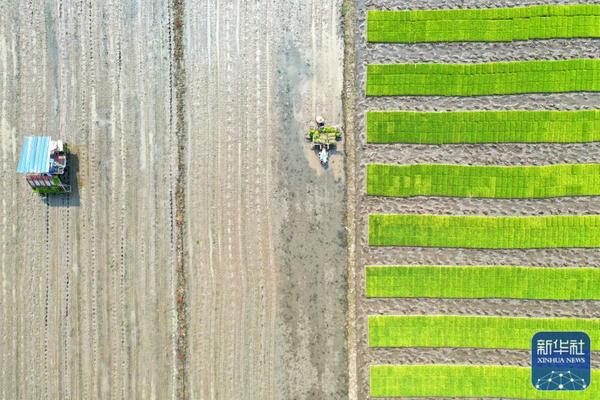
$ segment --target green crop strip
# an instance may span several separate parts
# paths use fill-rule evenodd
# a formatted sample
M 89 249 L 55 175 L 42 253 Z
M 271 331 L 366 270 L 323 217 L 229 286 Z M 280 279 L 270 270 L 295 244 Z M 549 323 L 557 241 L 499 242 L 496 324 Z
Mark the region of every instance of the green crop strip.
M 413 214 L 386 215 L 373 214 L 369 216 L 369 244 L 373 246 L 453 247 L 460 248 L 504 249 L 519 248 L 561 248 L 600 247 L 600 216 L 595 215 L 587 216 L 498 217 L 417 215 Z
M 551 93 L 587 91 L 592 92 L 600 91 L 600 59 L 571 59 L 573 60 L 549 61 L 496 62 L 473 64 L 395 64 L 368 65 L 366 94 L 370 96 L 420 95 L 464 96 L 518 94 L 529 93 Z
M 388 365 L 375 365 L 370 367 L 370 381 L 371 397 L 450 397 L 532 399 L 561 400 L 595 400 L 600 398 L 600 385 L 594 383 L 600 382 L 600 370 L 592 370 L 592 384 L 584 391 L 541 391 L 534 388 L 531 382 L 531 368 L 525 367 L 501 366 L 462 366 L 440 365 L 406 365 L 402 366 Z
M 578 331 L 585 332 L 590 336 L 592 344 L 592 350 L 600 350 L 600 319 L 562 318 L 533 318 L 450 316 L 369 316 L 368 327 L 369 347 L 434 347 L 467 348 L 520 349 L 531 349 L 531 339 L 537 332 L 546 331 Z
M 556 5 L 507 8 L 424 10 L 394 11 L 379 11 L 373 10 L 368 12 L 368 26 L 367 30 L 369 42 L 393 42 L 404 43 L 427 42 L 453 42 L 460 41 L 493 42 L 536 39 L 571 38 L 593 38 L 600 37 L 600 5 Z
M 368 195 L 405 197 L 424 196 L 494 198 L 550 198 L 555 197 L 600 195 L 600 164 L 571 164 L 540 166 L 474 166 L 434 164 L 401 165 L 369 164 L 367 168 L 367 191 Z
M 600 111 L 525 111 L 516 110 L 510 111 L 414 112 L 409 111 L 387 112 L 367 112 L 367 142 L 372 143 L 406 143 L 429 144 L 469 143 L 515 143 L 519 142 L 530 143 L 554 142 L 559 143 L 600 141 Z
M 496 266 L 367 266 L 366 271 L 366 297 L 433 298 L 496 298 L 562 300 L 600 300 L 600 268 L 571 268 Z M 562 282 L 558 286 L 555 282 Z

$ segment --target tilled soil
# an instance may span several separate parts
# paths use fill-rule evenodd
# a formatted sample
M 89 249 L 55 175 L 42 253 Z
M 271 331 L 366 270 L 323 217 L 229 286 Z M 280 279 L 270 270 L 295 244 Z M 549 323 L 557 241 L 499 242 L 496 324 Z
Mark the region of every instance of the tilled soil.
M 427 198 L 399 199 L 366 197 L 365 165 L 372 162 L 405 164 L 424 163 L 444 163 L 474 165 L 539 165 L 575 162 L 600 162 L 597 144 L 496 144 L 474 145 L 366 145 L 365 112 L 371 110 L 449 111 L 453 110 L 550 109 L 571 110 L 600 108 L 600 95 L 587 93 L 541 94 L 461 98 L 457 97 L 395 97 L 365 98 L 366 68 L 367 63 L 434 62 L 474 62 L 597 57 L 600 53 L 600 41 L 588 39 L 532 41 L 509 43 L 366 44 L 366 13 L 368 9 L 428 9 L 441 8 L 511 6 L 548 3 L 536 1 L 497 1 L 477 0 L 440 2 L 429 0 L 416 3 L 407 1 L 359 0 L 356 37 L 357 105 L 354 116 L 357 157 L 355 166 L 357 179 L 355 198 L 356 203 L 356 231 L 355 284 L 357 345 L 356 352 L 357 399 L 369 399 L 369 366 L 373 364 L 449 363 L 454 364 L 470 363 L 528 365 L 527 352 L 495 350 L 427 349 L 371 349 L 367 343 L 367 316 L 376 314 L 417 315 L 425 314 L 571 317 L 600 317 L 600 301 L 563 302 L 526 300 L 408 299 L 365 299 L 365 265 L 391 265 L 398 264 L 577 266 L 600 267 L 599 249 L 558 249 L 498 250 L 368 247 L 368 214 L 373 213 L 402 213 L 456 215 L 516 215 L 599 214 L 598 197 L 526 200 Z M 564 1 L 553 2 L 559 4 L 576 3 Z
M 303 138 L 316 114 L 322 114 L 330 123 L 341 124 L 342 46 L 339 1 L 297 1 L 278 2 L 188 2 L 185 22 L 187 54 L 189 143 L 187 194 L 190 303 L 189 330 L 189 383 L 191 398 L 256 399 L 291 399 L 344 398 L 346 390 L 345 319 L 345 294 L 344 183 L 341 153 L 333 156 L 328 170 L 323 169 Z
M 6 191 L 0 203 L 0 399 L 284 399 L 345 398 L 347 390 L 346 321 L 343 144 L 324 170 L 303 138 L 315 115 L 322 114 L 330 123 L 341 124 L 342 57 L 341 5 L 339 1 L 173 1 L 184 9 L 181 20 L 168 1 L 6 1 L 0 3 L 0 183 Z M 79 164 L 74 193 L 46 198 L 32 194 L 24 179 L 14 173 L 24 135 L 51 135 L 73 145 L 72 165 Z
M 4 399 L 89 399 L 134 398 L 163 399 L 173 397 L 174 333 L 172 190 L 173 160 L 171 126 L 167 117 L 170 109 L 168 9 L 166 1 L 147 8 L 133 2 L 33 2 L 3 1 L 0 7 L 1 122 L 0 139 L 3 196 L 0 232 L 2 287 L 0 302 L 1 373 L 0 397 Z M 71 144 L 74 154 L 69 163 L 79 165 L 73 194 L 42 198 L 31 192 L 22 176 L 14 174 L 23 135 L 51 135 Z

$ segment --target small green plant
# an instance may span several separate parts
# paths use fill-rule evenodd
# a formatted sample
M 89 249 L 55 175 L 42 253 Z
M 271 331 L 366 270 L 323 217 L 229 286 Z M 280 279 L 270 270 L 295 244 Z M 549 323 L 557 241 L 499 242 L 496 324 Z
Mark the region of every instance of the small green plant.
M 515 349 L 525 350 L 531 348 L 531 340 L 535 333 L 542 331 L 581 331 L 586 332 L 591 336 L 592 350 L 600 350 L 600 319 L 574 318 L 549 318 L 466 316 L 368 316 L 368 338 L 370 347 L 433 347 L 466 348 Z M 505 332 L 512 332 L 508 336 Z
M 448 112 L 415 112 L 409 111 L 367 112 L 367 142 L 372 143 L 411 143 L 434 144 L 465 143 L 523 143 L 550 142 L 563 143 L 600 141 L 600 110 L 566 111 L 534 111 L 511 110 L 507 111 L 470 111 Z
M 531 367 L 523 367 L 487 365 L 486 366 L 464 365 L 373 365 L 370 369 L 370 381 L 371 397 L 425 397 L 430 398 L 445 397 L 530 399 L 561 400 L 595 400 L 600 398 L 600 385 L 591 384 L 585 391 L 542 391 L 535 389 L 531 383 Z M 593 369 L 591 378 L 592 382 L 600 382 L 600 370 Z
M 314 129 L 310 129 L 309 132 L 308 137 L 310 140 L 314 140 L 320 136 L 320 134 L 319 130 Z
M 342 134 L 340 130 L 334 127 L 330 126 L 326 126 L 320 129 L 322 130 L 319 130 L 323 133 L 331 134 L 335 134 L 335 138 L 338 139 L 340 139 Z
M 600 195 L 600 164 L 569 164 L 538 166 L 476 166 L 437 164 L 398 165 L 376 164 L 369 164 L 367 168 L 367 193 L 371 195 L 404 197 L 423 196 L 498 198 L 546 198 L 570 196 L 583 196 Z
M 460 41 L 495 42 L 519 40 L 565 38 L 600 38 L 600 6 L 593 4 L 583 4 L 579 5 L 549 5 L 522 7 L 499 8 L 391 11 L 370 10 L 368 14 L 368 41 L 373 42 L 397 42 L 404 43 L 427 42 L 455 42 Z
M 330 126 L 326 126 L 318 129 L 310 129 L 307 137 L 314 142 L 319 143 L 327 143 L 332 144 L 332 139 L 339 140 L 341 137 L 341 131 L 334 127 Z
M 371 298 L 382 297 L 417 298 L 498 298 L 521 299 L 566 300 L 600 300 L 600 268 L 574 267 L 532 267 L 510 266 L 449 266 L 404 265 L 400 266 L 367 266 L 366 271 L 366 296 Z M 569 284 L 557 285 L 556 282 L 569 282 Z
M 366 96 L 427 95 L 454 96 L 502 95 L 509 94 L 578 92 L 600 92 L 600 59 L 570 59 L 572 60 L 545 61 L 496 62 L 472 64 L 368 64 Z
M 600 215 L 576 215 L 512 217 L 464 216 L 421 215 L 413 214 L 371 214 L 369 218 L 369 245 L 376 246 L 441 247 L 456 248 L 509 249 L 544 248 L 600 248 Z

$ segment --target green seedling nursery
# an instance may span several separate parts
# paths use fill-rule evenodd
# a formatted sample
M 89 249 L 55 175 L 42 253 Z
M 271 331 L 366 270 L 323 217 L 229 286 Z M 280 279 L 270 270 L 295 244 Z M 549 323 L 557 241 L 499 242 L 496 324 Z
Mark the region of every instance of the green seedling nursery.
M 550 111 L 508 110 L 506 111 L 465 111 L 443 112 L 385 111 L 367 111 L 367 143 L 455 144 L 465 143 L 578 143 L 600 141 L 600 110 Z
M 371 10 L 368 14 L 368 42 L 392 42 L 405 43 L 428 42 L 508 42 L 518 40 L 565 38 L 577 38 L 600 37 L 600 5 L 590 4 L 549 6 L 538 6 L 507 8 L 473 9 L 386 11 Z
M 592 350 L 600 350 L 600 319 L 566 318 L 521 318 L 499 317 L 463 316 L 387 316 L 369 316 L 369 345 L 373 347 L 434 347 L 512 349 L 520 349 L 525 350 L 531 347 L 531 338 L 537 331 L 586 331 L 591 333 L 592 339 Z M 506 335 L 506 332 L 514 332 L 514 335 Z
M 422 95 L 455 96 L 505 95 L 514 94 L 581 92 L 600 92 L 600 60 L 594 59 L 573 59 L 575 60 L 500 62 L 492 62 L 468 64 L 369 64 L 367 72 L 367 96 L 409 96 Z
M 455 216 L 404 214 L 389 215 L 371 214 L 369 218 L 369 243 L 374 246 L 434 247 L 492 249 L 576 248 L 593 248 L 600 247 L 600 215 L 586 216 L 571 216 L 567 215 L 549 216 L 492 217 L 484 216 Z
M 417 298 L 459 298 L 468 299 L 475 298 L 562 300 L 600 300 L 600 269 L 581 267 L 554 267 L 490 266 L 401 265 L 403 266 L 366 266 L 366 296 L 372 298 L 380 297 Z M 557 285 L 556 282 L 568 282 L 563 285 Z
M 538 391 L 530 383 L 530 368 L 513 366 L 433 365 L 372 365 L 370 371 L 371 397 L 382 397 L 386 398 L 399 397 L 423 397 L 428 398 L 435 397 L 488 398 L 550 400 L 594 400 L 600 397 L 600 386 L 591 386 L 584 391 L 578 392 L 558 392 Z M 592 370 L 592 381 L 600 379 L 600 374 L 599 370 Z
M 532 369 L 509 359 L 502 366 L 478 356 L 480 349 L 531 352 L 533 336 L 540 332 L 586 332 L 590 338 L 593 357 L 600 349 L 600 319 L 592 311 L 554 315 L 542 308 L 523 315 L 525 308 L 535 300 L 542 307 L 549 301 L 569 309 L 575 303 L 600 300 L 600 268 L 563 257 L 558 264 L 523 255 L 566 250 L 568 255 L 600 248 L 600 215 L 572 211 L 566 205 L 600 196 L 600 165 L 591 161 L 600 137 L 600 107 L 583 107 L 571 100 L 577 95 L 587 98 L 600 91 L 600 60 L 597 56 L 527 58 L 493 62 L 472 52 L 498 48 L 496 55 L 535 40 L 538 46 L 552 45 L 558 38 L 565 47 L 575 40 L 591 51 L 588 40 L 600 37 L 600 4 L 574 4 L 471 9 L 462 8 L 416 9 L 368 9 L 366 36 L 368 50 L 386 50 L 398 59 L 384 64 L 372 57 L 366 67 L 365 143 L 371 155 L 364 164 L 364 193 L 369 197 L 368 244 L 380 259 L 400 261 L 399 265 L 364 265 L 364 297 L 387 305 L 379 315 L 367 315 L 368 346 L 373 349 L 399 347 L 435 350 L 460 348 L 473 350 L 470 366 L 456 362 L 447 350 L 431 364 L 404 357 L 396 365 L 373 361 L 369 373 L 369 389 L 371 398 L 435 398 L 442 397 L 587 400 L 600 399 L 600 371 L 592 368 L 591 384 L 572 378 L 569 392 L 561 383 L 554 392 L 532 385 Z M 472 315 L 475 305 L 510 300 L 516 308 L 501 315 Z M 435 48 L 451 49 L 443 60 L 432 59 L 425 62 L 402 62 L 404 55 Z M 419 204 L 444 205 L 469 204 L 468 213 L 433 212 Z M 513 263 L 489 265 L 479 263 L 482 253 L 500 261 L 504 255 L 531 261 L 531 265 Z M 579 152 L 561 162 L 545 162 L 543 152 L 561 154 L 561 147 Z M 426 299 L 436 305 L 428 315 L 417 315 L 408 305 Z M 522 152 L 522 160 L 508 162 L 500 154 L 514 148 Z M 447 162 L 454 154 L 473 155 L 469 163 Z M 432 264 L 429 248 L 438 248 L 436 256 L 450 263 Z M 530 204 L 529 213 L 514 211 L 517 204 Z M 440 155 L 442 162 L 432 161 L 423 152 Z M 475 301 L 467 311 L 459 309 L 464 301 Z M 523 95 L 536 100 L 524 107 Z M 471 61 L 463 63 L 460 54 L 468 55 Z M 551 209 L 548 204 L 566 204 Z M 387 156 L 376 156 L 381 149 Z M 393 158 L 400 153 L 402 161 Z
M 369 164 L 367 168 L 367 191 L 369 195 L 400 197 L 429 196 L 495 198 L 512 199 L 521 198 L 545 198 L 575 196 L 587 196 L 600 195 L 600 164 L 571 164 L 540 166 L 474 166 L 435 164 L 401 165 L 377 164 Z

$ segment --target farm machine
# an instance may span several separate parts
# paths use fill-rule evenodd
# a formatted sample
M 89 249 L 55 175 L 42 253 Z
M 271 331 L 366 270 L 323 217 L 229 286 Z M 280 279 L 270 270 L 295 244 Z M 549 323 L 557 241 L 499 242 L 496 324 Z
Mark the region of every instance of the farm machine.
M 307 135 L 307 140 L 311 141 L 312 148 L 317 152 L 322 166 L 326 167 L 328 164 L 331 151 L 335 149 L 337 141 L 341 139 L 342 134 L 340 130 L 332 126 L 327 126 L 323 117 L 318 115 L 315 120 L 317 125 L 315 129 L 310 129 Z
M 27 181 L 33 191 L 42 194 L 50 194 L 71 193 L 71 187 L 69 183 L 69 172 L 67 163 L 69 154 L 68 145 L 59 140 L 53 140 L 47 136 L 30 136 L 25 137 L 19 162 L 17 168 L 17 173 L 24 174 Z

